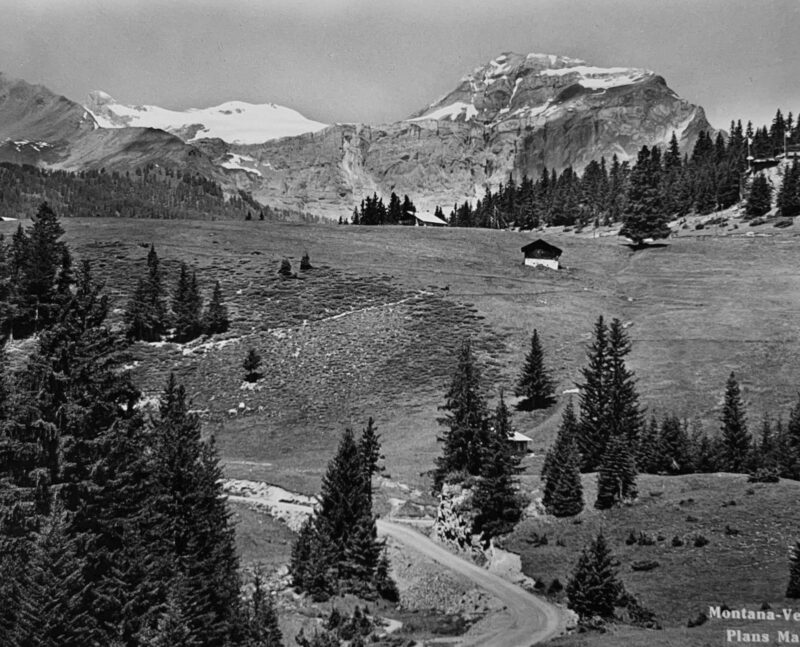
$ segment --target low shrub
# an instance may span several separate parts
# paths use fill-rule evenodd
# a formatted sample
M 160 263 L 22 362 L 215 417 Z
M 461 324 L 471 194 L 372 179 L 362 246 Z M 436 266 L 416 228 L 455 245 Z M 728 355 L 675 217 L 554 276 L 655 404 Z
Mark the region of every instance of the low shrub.
M 660 566 L 660 563 L 654 560 L 644 560 L 640 561 L 632 562 L 631 567 L 633 571 L 650 571 Z
M 695 618 L 690 619 L 687 623 L 687 627 L 691 628 L 700 626 L 704 624 L 708 621 L 708 617 L 705 613 L 701 611 Z
M 748 482 L 753 483 L 777 483 L 780 479 L 778 470 L 775 468 L 760 468 L 748 476 Z

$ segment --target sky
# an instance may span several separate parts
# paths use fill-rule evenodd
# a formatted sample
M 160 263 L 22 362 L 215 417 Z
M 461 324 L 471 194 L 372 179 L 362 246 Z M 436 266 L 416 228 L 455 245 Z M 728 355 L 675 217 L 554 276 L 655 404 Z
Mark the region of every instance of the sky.
M 93 90 L 105 90 L 123 104 L 154 104 L 173 109 L 209 106 L 232 100 L 285 105 L 321 122 L 387 123 L 405 118 L 453 89 L 463 75 L 505 51 L 559 54 L 583 59 L 593 65 L 642 67 L 656 71 L 681 97 L 704 107 L 712 126 L 726 129 L 731 119 L 752 119 L 756 125 L 770 122 L 777 109 L 800 113 L 800 0 L 383 0 L 0 0 L 0 72 L 45 86 L 78 102 Z

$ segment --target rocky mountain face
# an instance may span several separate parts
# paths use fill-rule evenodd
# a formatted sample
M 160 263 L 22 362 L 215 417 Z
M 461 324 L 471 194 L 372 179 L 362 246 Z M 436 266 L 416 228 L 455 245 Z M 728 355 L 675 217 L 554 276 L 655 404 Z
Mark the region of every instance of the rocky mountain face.
M 505 53 L 464 77 L 452 92 L 404 120 L 386 125 L 339 124 L 328 127 L 271 104 L 257 106 L 235 102 L 199 111 L 168 111 L 152 106 L 124 106 L 103 93 L 92 93 L 86 109 L 41 87 L 0 78 L 0 160 L 43 164 L 71 170 L 89 167 L 121 168 L 148 162 L 192 168 L 221 183 L 228 190 L 244 189 L 264 204 L 332 217 L 348 216 L 366 194 L 408 194 L 420 208 L 427 210 L 481 197 L 488 186 L 494 189 L 509 177 L 536 176 L 545 168 L 561 171 L 569 165 L 580 172 L 590 161 L 617 154 L 621 161 L 633 159 L 642 145 L 666 145 L 674 131 L 684 151 L 690 150 L 701 130 L 713 131 L 702 109 L 680 98 L 658 74 L 639 68 L 597 68 L 579 60 L 554 55 Z
M 232 146 L 220 151 L 217 161 L 223 164 L 232 153 L 246 160 L 238 181 L 261 201 L 335 216 L 348 214 L 366 194 L 408 193 L 423 210 L 441 205 L 447 210 L 454 202 L 481 197 L 487 185 L 493 188 L 510 177 L 537 176 L 545 167 L 559 171 L 570 166 L 580 172 L 590 161 L 617 155 L 621 161 L 633 159 L 642 145 L 666 145 L 674 131 L 683 150 L 690 150 L 701 130 L 713 131 L 702 109 L 680 98 L 661 77 L 647 70 L 628 68 L 597 68 L 578 60 L 551 55 L 504 54 L 464 77 L 451 93 L 401 122 L 379 126 L 340 124 L 316 133 L 249 146 Z

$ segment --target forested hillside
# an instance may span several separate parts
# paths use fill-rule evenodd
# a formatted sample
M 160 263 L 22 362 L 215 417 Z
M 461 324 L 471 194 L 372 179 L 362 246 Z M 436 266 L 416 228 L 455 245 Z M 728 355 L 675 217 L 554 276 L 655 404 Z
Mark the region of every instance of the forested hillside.
M 126 172 L 84 171 L 78 173 L 45 170 L 31 166 L 2 163 L 0 167 L 0 217 L 20 218 L 32 215 L 43 201 L 47 201 L 58 213 L 68 213 L 73 217 L 106 216 L 172 219 L 235 219 L 247 217 L 248 212 L 259 213 L 262 208 L 247 193 L 226 197 L 219 185 L 199 175 L 150 165 Z

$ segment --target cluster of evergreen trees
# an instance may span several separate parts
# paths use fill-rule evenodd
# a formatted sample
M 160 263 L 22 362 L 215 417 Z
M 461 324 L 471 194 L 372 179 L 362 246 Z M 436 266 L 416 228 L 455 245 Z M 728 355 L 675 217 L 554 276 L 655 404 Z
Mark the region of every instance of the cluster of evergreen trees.
M 402 200 L 392 191 L 389 201 L 388 206 L 374 193 L 372 197 L 367 197 L 361 201 L 360 207 L 356 207 L 353 212 L 350 224 L 361 225 L 371 225 L 404 224 L 412 221 L 416 212 L 416 207 L 406 194 Z M 342 224 L 341 218 L 339 224 Z
M 790 111 L 785 118 L 779 108 L 769 127 L 765 125 L 754 130 L 752 124 L 748 122 L 746 136 L 752 139 L 751 153 L 756 158 L 769 158 L 780 154 L 784 152 L 785 147 L 800 145 L 800 123 L 796 122 Z
M 790 134 L 785 141 L 790 146 L 800 144 L 800 130 L 790 114 L 785 120 L 779 109 L 771 126 L 754 129 L 750 122 L 744 129 L 741 121 L 731 122 L 727 139 L 719 132 L 715 138 L 702 131 L 690 153 L 681 151 L 675 133 L 666 148 L 642 146 L 634 163 L 620 162 L 616 155 L 610 160 L 592 161 L 580 176 L 570 166 L 560 173 L 545 168 L 536 179 L 525 176 L 519 181 L 511 177 L 494 192 L 487 188 L 483 197 L 474 204 L 469 201 L 454 205 L 448 217 L 438 206 L 435 212 L 452 226 L 465 227 L 503 228 L 513 226 L 529 229 L 545 225 L 557 225 L 582 227 L 623 222 L 626 229 L 621 233 L 640 243 L 646 238 L 658 238 L 668 236 L 667 221 L 693 212 L 706 214 L 732 206 L 742 198 L 746 188 L 748 138 L 752 142 L 751 151 L 755 157 L 770 157 L 784 150 L 784 133 Z M 764 177 L 752 183 L 750 194 L 755 191 L 754 201 L 764 203 Z M 751 215 L 761 215 L 770 209 L 760 211 L 754 207 L 747 212 Z M 780 209 L 787 216 L 798 215 L 793 211 Z
M 433 478 L 435 491 L 440 491 L 445 482 L 475 479 L 473 502 L 476 512 L 473 531 L 481 533 L 485 539 L 509 532 L 520 518 L 524 502 L 515 483 L 515 476 L 519 470 L 519 459 L 509 441 L 514 432 L 510 420 L 510 414 L 501 391 L 496 410 L 490 414 L 484 392 L 480 370 L 474 357 L 470 343 L 467 339 L 461 346 L 454 374 L 442 409 L 446 414 L 438 421 L 446 430 L 438 439 L 443 444 L 441 456 L 437 458 Z
M 171 645 L 274 647 L 282 645 L 272 602 L 260 586 L 250 600 L 242 600 L 233 531 L 221 486 L 222 475 L 213 441 L 203 441 L 198 418 L 188 412 L 185 390 L 171 376 L 163 392 L 157 417 L 147 418 L 134 406 L 141 395 L 122 366 L 126 341 L 107 325 L 108 302 L 87 261 L 83 263 L 64 289 L 64 297 L 39 333 L 33 352 L 14 368 L 0 356 L 0 633 L 4 645 L 58 647 L 93 644 L 135 647 L 166 647 Z
M 667 220 L 695 211 L 702 214 L 729 207 L 738 201 L 743 173 L 747 168 L 747 145 L 740 124 L 734 124 L 727 142 L 720 133 L 713 141 L 707 133 L 701 132 L 690 156 L 682 154 L 675 134 L 664 152 L 659 146 L 641 148 L 634 165 L 619 161 L 615 154 L 609 164 L 605 159 L 591 162 L 580 177 L 571 167 L 559 173 L 545 168 L 536 180 L 526 177 L 517 183 L 512 177 L 494 193 L 487 189 L 482 199 L 473 206 L 468 202 L 454 206 L 449 218 L 450 226 L 501 228 L 514 225 L 527 229 L 544 225 L 587 226 L 632 220 L 628 230 L 638 238 L 638 229 L 632 225 L 641 219 L 648 222 L 647 237 L 664 235 Z
M 149 164 L 124 173 L 88 170 L 75 173 L 42 169 L 27 165 L 0 163 L 0 216 L 18 218 L 20 214 L 34 213 L 39 203 L 46 200 L 57 212 L 70 214 L 74 217 L 93 217 L 100 216 L 171 219 L 203 219 L 214 218 L 239 219 L 248 209 L 259 210 L 261 206 L 248 194 L 243 192 L 226 198 L 218 184 L 194 172 L 177 170 Z
M 571 516 L 583 509 L 583 503 L 579 472 L 598 472 L 598 490 L 595 507 L 602 509 L 611 507 L 624 500 L 637 497 L 635 449 L 639 446 L 643 417 L 633 372 L 626 367 L 625 358 L 631 350 L 631 345 L 621 320 L 615 319 L 608 326 L 601 315 L 595 324 L 594 339 L 587 352 L 588 364 L 582 371 L 583 383 L 579 385 L 580 397 L 579 417 L 575 415 L 572 404 L 565 409 L 555 443 L 546 456 L 542 472 L 544 487 L 543 503 L 548 511 L 558 516 Z
M 642 472 L 665 474 L 708 473 L 722 471 L 750 474 L 753 480 L 773 481 L 782 478 L 800 480 L 800 396 L 789 414 L 787 422 L 780 418 L 774 421 L 767 417 L 762 420 L 758 434 L 749 430 L 746 411 L 741 395 L 741 390 L 735 374 L 731 373 L 725 385 L 724 402 L 720 417 L 720 434 L 712 438 L 700 429 L 692 429 L 690 424 L 672 415 L 665 415 L 659 423 L 653 415 L 648 428 L 643 432 L 637 454 L 637 464 Z
M 347 428 L 343 434 L 336 453 L 329 464 L 323 480 L 318 509 L 304 524 L 292 549 L 290 572 L 294 586 L 319 602 L 337 594 L 352 593 L 364 598 L 380 597 L 395 601 L 398 597 L 397 589 L 389 574 L 389 566 L 384 543 L 377 539 L 376 524 L 372 509 L 372 478 L 380 468 L 380 440 L 371 417 L 359 439 Z
M 179 343 L 187 342 L 203 334 L 209 335 L 224 332 L 228 329 L 229 320 L 219 281 L 216 281 L 208 307 L 203 312 L 203 300 L 199 290 L 195 270 L 190 273 L 187 264 L 182 263 L 176 287 L 173 293 L 170 312 L 167 307 L 166 299 L 167 295 L 163 282 L 159 258 L 152 244 L 147 257 L 147 275 L 140 278 L 124 313 L 128 337 L 133 340 L 160 341 L 170 327 L 174 327 L 172 338 Z
M 653 414 L 648 425 L 644 423 L 644 412 L 639 403 L 634 374 L 624 364 L 631 347 L 623 326 L 617 318 L 607 327 L 601 316 L 595 324 L 594 340 L 588 349 L 588 364 L 582 371 L 584 381 L 580 385 L 580 410 L 577 416 L 571 403 L 565 408 L 555 442 L 546 455 L 541 474 L 544 482 L 542 502 L 548 512 L 557 516 L 572 516 L 584 509 L 580 472 L 598 472 L 598 490 L 595 507 L 603 509 L 637 496 L 636 477 L 638 472 L 661 474 L 707 473 L 722 471 L 749 474 L 752 481 L 775 481 L 779 478 L 800 479 L 800 397 L 789 415 L 788 423 L 764 419 L 758 436 L 748 431 L 747 416 L 737 378 L 731 372 L 725 387 L 724 403 L 720 417 L 720 433 L 713 437 L 672 415 L 664 415 L 660 421 Z

